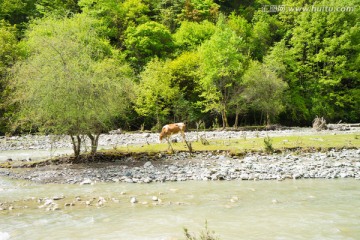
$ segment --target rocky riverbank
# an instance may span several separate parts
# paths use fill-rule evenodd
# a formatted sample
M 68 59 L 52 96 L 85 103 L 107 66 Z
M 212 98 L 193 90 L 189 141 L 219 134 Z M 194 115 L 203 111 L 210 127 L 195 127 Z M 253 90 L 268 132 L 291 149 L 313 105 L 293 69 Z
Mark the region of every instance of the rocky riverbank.
M 225 154 L 203 153 L 198 153 L 191 156 L 184 152 L 171 155 L 160 154 L 150 161 L 134 159 L 130 156 L 115 162 L 111 163 L 71 164 L 52 165 L 28 169 L 16 169 L 16 171 L 9 169 L 0 169 L 0 175 L 42 183 L 85 184 L 93 184 L 97 182 L 111 182 L 144 183 L 174 181 L 198 180 L 203 181 L 226 180 L 276 180 L 310 178 L 353 178 L 360 179 L 360 149 L 344 149 L 336 151 L 309 153 L 286 153 L 269 155 L 265 155 L 258 153 L 249 154 L 243 157 L 232 157 Z
M 203 181 L 226 180 L 276 180 L 310 178 L 353 178 L 360 179 L 360 149 L 342 149 L 340 150 L 331 150 L 327 152 L 285 152 L 267 155 L 263 153 L 249 153 L 244 156 L 232 156 L 227 152 L 198 152 L 191 155 L 187 152 L 180 152 L 173 154 L 160 153 L 150 156 L 140 156 L 125 155 L 108 162 L 74 164 L 68 163 L 66 161 L 34 168 L 18 169 L 0 169 L 0 175 L 18 179 L 24 179 L 41 183 L 90 184 L 98 182 L 111 182 L 144 183 L 174 181 L 199 180 Z M 195 141 L 200 134 L 207 139 L 254 138 L 268 136 L 283 136 L 321 134 L 337 134 L 337 131 L 327 131 L 315 132 L 309 128 L 304 129 L 294 129 L 271 131 L 230 131 L 208 132 L 188 132 L 186 136 L 189 141 Z M 69 142 L 66 136 L 59 137 L 47 136 L 24 136 L 20 137 L 0 138 L 0 150 L 24 150 L 28 149 L 36 151 L 41 149 L 58 148 L 70 148 Z M 110 148 L 127 144 L 138 144 L 157 143 L 159 134 L 141 133 L 133 133 L 131 134 L 113 134 L 103 135 L 100 139 L 99 147 L 106 147 Z M 358 129 L 347 129 L 344 133 L 359 133 Z

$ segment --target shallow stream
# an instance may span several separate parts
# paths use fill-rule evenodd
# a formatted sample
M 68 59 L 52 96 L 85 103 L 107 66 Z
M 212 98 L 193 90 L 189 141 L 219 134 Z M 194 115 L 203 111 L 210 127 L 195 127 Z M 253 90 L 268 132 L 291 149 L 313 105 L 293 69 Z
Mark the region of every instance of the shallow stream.
M 204 229 L 206 220 L 210 229 L 222 240 L 229 239 L 359 239 L 360 233 L 360 181 L 352 179 L 320 180 L 253 181 L 215 181 L 210 182 L 194 181 L 144 184 L 109 183 L 97 183 L 93 185 L 71 185 L 49 184 L 40 185 L 24 181 L 12 180 L 1 177 L 0 182 L 0 203 L 11 203 L 11 210 L 7 209 L 0 211 L 0 239 L 145 239 L 162 239 L 166 240 L 185 239 L 183 231 L 184 226 L 197 235 Z M 45 199 L 57 199 L 59 210 L 50 210 L 43 207 Z M 130 203 L 131 197 L 136 197 L 137 203 Z

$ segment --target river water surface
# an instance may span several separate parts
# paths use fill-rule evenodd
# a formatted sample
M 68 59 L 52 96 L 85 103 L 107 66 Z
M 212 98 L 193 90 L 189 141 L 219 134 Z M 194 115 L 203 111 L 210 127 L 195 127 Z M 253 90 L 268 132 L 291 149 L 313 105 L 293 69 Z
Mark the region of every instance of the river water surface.
M 0 178 L 0 203 L 13 202 L 13 210 L 0 210 L 0 239 L 155 239 L 184 239 L 183 227 L 187 228 L 196 235 L 204 229 L 206 220 L 210 229 L 221 239 L 360 239 L 360 181 L 355 179 L 315 180 L 259 181 L 203 182 L 197 181 L 142 184 L 110 183 L 99 183 L 92 185 L 83 185 L 37 184 L 4 178 Z M 61 196 L 59 210 L 51 211 L 39 207 L 38 199 L 53 198 L 55 196 Z M 66 201 L 77 201 L 74 206 L 64 207 Z M 92 205 L 82 204 L 81 200 L 94 200 Z M 136 197 L 138 203 L 130 203 L 131 197 Z M 101 205 L 95 205 L 99 198 L 104 200 Z M 159 201 L 154 201 L 152 197 L 157 197 Z

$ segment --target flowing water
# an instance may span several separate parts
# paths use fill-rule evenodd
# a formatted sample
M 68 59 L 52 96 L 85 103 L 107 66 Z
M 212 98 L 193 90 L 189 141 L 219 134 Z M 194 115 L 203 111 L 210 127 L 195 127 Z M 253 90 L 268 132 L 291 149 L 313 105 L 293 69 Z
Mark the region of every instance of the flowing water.
M 197 234 L 204 230 L 206 220 L 210 229 L 221 239 L 360 239 L 360 181 L 352 179 L 323 180 L 249 181 L 215 182 L 184 182 L 141 184 L 109 183 L 99 183 L 92 185 L 68 185 L 50 184 L 42 185 L 21 181 L 17 181 L 0 178 L 0 203 L 12 202 L 14 209 L 0 211 L 0 239 L 148 239 L 185 239 L 183 231 L 184 226 L 191 232 Z M 62 196 L 60 209 L 54 211 L 39 207 L 38 199 L 52 198 L 56 196 Z M 74 206 L 64 207 L 66 201 L 77 201 Z M 80 200 L 95 200 L 92 205 L 83 204 Z M 106 199 L 102 205 L 96 206 L 97 199 Z M 139 203 L 130 203 L 130 197 L 136 197 Z M 159 201 L 153 201 L 153 196 L 157 197 Z

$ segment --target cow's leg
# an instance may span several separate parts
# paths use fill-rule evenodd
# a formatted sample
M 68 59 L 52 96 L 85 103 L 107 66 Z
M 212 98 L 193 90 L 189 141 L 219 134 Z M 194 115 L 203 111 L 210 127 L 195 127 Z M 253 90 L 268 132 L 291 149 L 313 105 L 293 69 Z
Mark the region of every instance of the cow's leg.
M 168 136 L 166 139 L 168 143 L 168 151 L 171 147 L 171 152 L 174 153 L 174 150 L 170 142 L 170 138 Z
M 181 135 L 184 143 L 185 141 L 186 143 L 185 135 L 184 131 L 181 131 Z

